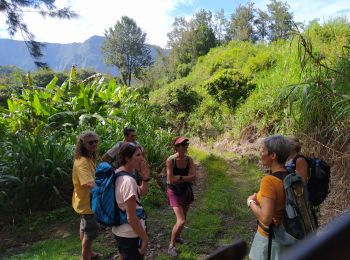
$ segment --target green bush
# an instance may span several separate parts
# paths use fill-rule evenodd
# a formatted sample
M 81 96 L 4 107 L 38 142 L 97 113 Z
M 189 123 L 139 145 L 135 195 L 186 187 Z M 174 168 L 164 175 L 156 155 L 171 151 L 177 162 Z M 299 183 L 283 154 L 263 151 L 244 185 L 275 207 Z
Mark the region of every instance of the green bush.
M 208 80 L 202 85 L 207 89 L 209 94 L 213 96 L 220 103 L 226 103 L 230 109 L 234 110 L 239 103 L 245 100 L 251 90 L 255 88 L 255 85 L 245 76 L 237 70 L 229 69 L 225 69 L 215 74 Z

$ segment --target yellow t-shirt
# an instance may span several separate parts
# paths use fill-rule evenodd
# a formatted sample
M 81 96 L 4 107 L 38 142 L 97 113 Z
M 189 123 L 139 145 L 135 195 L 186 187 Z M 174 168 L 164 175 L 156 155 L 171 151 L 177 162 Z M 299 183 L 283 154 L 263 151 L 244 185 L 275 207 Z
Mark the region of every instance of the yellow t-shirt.
M 283 182 L 278 178 L 271 175 L 267 175 L 262 178 L 259 191 L 257 195 L 257 199 L 260 205 L 262 198 L 262 196 L 269 198 L 275 201 L 275 207 L 273 217 L 273 223 L 278 224 L 282 221 L 285 201 L 285 197 L 284 193 Z M 259 225 L 258 228 L 258 232 L 265 237 L 267 237 L 267 235 L 262 229 Z M 260 221 L 259 221 L 264 227 L 268 229 L 268 226 L 266 226 Z
M 74 188 L 72 198 L 72 205 L 75 211 L 80 214 L 93 214 L 90 204 L 90 188 L 82 185 L 95 181 L 95 171 L 96 167 L 95 162 L 91 159 L 86 157 L 82 157 L 74 160 L 72 176 L 73 184 Z

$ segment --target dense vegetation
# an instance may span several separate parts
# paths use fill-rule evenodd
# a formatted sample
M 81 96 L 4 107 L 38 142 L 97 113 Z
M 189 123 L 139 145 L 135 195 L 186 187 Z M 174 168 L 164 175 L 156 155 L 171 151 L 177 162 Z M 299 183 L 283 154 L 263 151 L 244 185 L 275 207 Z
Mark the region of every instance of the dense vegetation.
M 349 179 L 345 170 L 349 162 L 349 100 L 350 28 L 346 19 L 335 19 L 321 25 L 314 20 L 302 33 L 295 29 L 290 40 L 278 40 L 268 44 L 239 41 L 232 41 L 223 46 L 211 49 L 207 55 L 201 56 L 188 74 L 150 92 L 150 99 L 153 104 L 158 104 L 166 111 L 165 115 L 172 121 L 178 120 L 177 125 L 196 135 L 204 135 L 208 129 L 214 129 L 232 140 L 237 140 L 253 142 L 259 137 L 278 133 L 283 134 L 294 134 L 301 137 L 304 143 L 304 152 L 322 157 L 333 164 L 333 189 L 348 194 Z M 175 101 L 178 111 L 183 111 L 187 119 L 186 123 L 180 124 L 184 117 L 174 116 L 168 105 Z M 342 199 L 343 204 L 337 204 L 335 197 L 338 193 L 330 196 L 329 202 L 338 206 L 343 211 L 349 203 L 347 199 Z M 189 98 L 194 99 L 195 106 L 189 106 Z
M 85 129 L 94 129 L 101 138 L 100 150 L 102 154 L 117 141 L 123 139 L 122 130 L 127 125 L 133 126 L 138 130 L 140 142 L 145 146 L 152 168 L 156 173 L 160 169 L 167 153 L 171 151 L 169 146 L 173 137 L 166 124 L 153 108 L 145 103 L 135 89 L 117 85 L 114 80 L 106 81 L 100 77 L 94 78 L 89 82 L 77 81 L 75 69 L 73 68 L 69 79 L 64 81 L 62 85 L 57 85 L 58 78 L 54 77 L 45 88 L 29 85 L 11 93 L 11 97 L 7 102 L 8 108 L 1 107 L 2 116 L 0 122 L 1 142 L 0 177 L 1 192 L 0 197 L 1 221 L 15 221 L 33 210 L 51 209 L 60 206 L 65 203 L 69 205 L 72 190 L 71 179 L 72 158 L 76 136 Z

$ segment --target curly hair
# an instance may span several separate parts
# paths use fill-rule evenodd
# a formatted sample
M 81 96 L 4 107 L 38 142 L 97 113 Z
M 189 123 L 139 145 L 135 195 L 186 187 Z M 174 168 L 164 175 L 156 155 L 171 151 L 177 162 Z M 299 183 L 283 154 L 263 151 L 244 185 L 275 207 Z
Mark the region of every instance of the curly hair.
M 94 137 L 98 140 L 98 136 L 95 132 L 91 131 L 83 131 L 82 134 L 81 132 L 77 138 L 77 142 L 76 145 L 74 158 L 77 159 L 78 159 L 83 156 L 85 157 L 89 157 L 95 160 L 96 160 L 97 156 L 97 152 L 93 152 L 92 154 L 89 153 L 85 146 L 85 143 L 84 143 L 88 137 Z

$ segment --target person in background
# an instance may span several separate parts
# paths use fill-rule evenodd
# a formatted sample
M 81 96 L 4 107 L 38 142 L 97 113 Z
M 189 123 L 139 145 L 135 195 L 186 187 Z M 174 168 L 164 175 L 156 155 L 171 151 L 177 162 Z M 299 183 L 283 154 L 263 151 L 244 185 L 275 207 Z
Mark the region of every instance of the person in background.
M 247 205 L 258 220 L 258 228 L 253 241 L 249 255 L 249 259 L 256 260 L 264 260 L 268 259 L 268 236 L 270 223 L 274 225 L 274 226 L 284 228 L 279 224 L 282 222 L 285 202 L 285 199 L 283 183 L 278 177 L 271 175 L 284 175 L 288 174 L 285 164 L 290 152 L 290 143 L 286 138 L 280 135 L 271 136 L 264 139 L 260 154 L 262 165 L 270 169 L 270 173 L 264 176 L 261 181 L 258 193 L 253 194 L 247 198 Z M 279 243 L 272 237 L 271 255 L 271 259 L 280 259 L 280 256 L 287 247 Z
M 168 251 L 169 255 L 174 257 L 178 255 L 178 253 L 175 247 L 175 242 L 184 243 L 184 242 L 180 235 L 184 227 L 187 215 L 190 205 L 194 199 L 192 188 L 192 184 L 195 180 L 196 174 L 193 159 L 187 155 L 187 151 L 189 144 L 189 140 L 183 137 L 179 137 L 173 142 L 175 153 L 166 160 L 167 182 L 168 186 L 167 191 L 168 204 L 172 207 L 176 217 L 176 222 L 172 229 Z
M 76 145 L 73 168 L 72 175 L 72 179 L 74 188 L 72 198 L 72 206 L 76 212 L 80 215 L 80 236 L 82 248 L 81 259 L 86 260 L 95 259 L 103 255 L 92 251 L 92 241 L 97 238 L 99 231 L 99 225 L 96 220 L 90 206 L 90 190 L 95 184 L 95 177 L 96 161 L 98 145 L 99 140 L 97 134 L 91 131 L 84 131 L 78 136 Z
M 124 136 L 124 141 L 120 141 L 118 142 L 102 156 L 102 161 L 107 162 L 112 164 L 112 165 L 115 169 L 119 167 L 119 163 L 118 152 L 121 146 L 124 142 L 130 142 L 134 143 L 139 146 L 143 153 L 143 150 L 141 146 L 141 145 L 137 143 L 136 138 L 137 140 L 137 135 L 135 129 L 130 127 L 125 127 L 123 132 Z
M 122 260 L 142 260 L 146 252 L 148 243 L 148 236 L 146 230 L 146 215 L 140 201 L 140 196 L 146 195 L 148 190 L 148 185 L 150 170 L 147 162 L 144 158 L 141 150 L 138 146 L 131 142 L 124 142 L 119 150 L 120 166 L 116 171 L 116 173 L 125 173 L 117 178 L 116 177 L 115 188 L 116 192 L 115 193 L 118 205 L 124 215 L 125 221 L 121 225 L 112 227 L 112 231 L 115 236 L 118 245 L 118 249 Z M 142 178 L 142 182 L 139 187 L 132 175 L 134 170 L 138 170 Z
M 306 184 L 307 186 L 309 179 L 309 167 L 308 163 L 306 159 L 301 153 L 301 148 L 302 144 L 298 138 L 294 136 L 288 136 L 287 138 L 290 143 L 291 147 L 290 153 L 286 163 L 286 167 L 299 174 L 305 186 Z M 312 213 L 316 225 L 318 228 L 318 222 L 317 213 L 319 209 L 316 207 L 311 207 Z
M 290 143 L 291 147 L 290 153 L 285 166 L 289 167 L 294 170 L 299 174 L 302 179 L 304 184 L 306 185 L 308 181 L 308 164 L 305 158 L 300 154 L 301 150 L 301 145 L 302 145 L 299 139 L 294 136 L 292 136 L 287 137 L 287 138 Z

